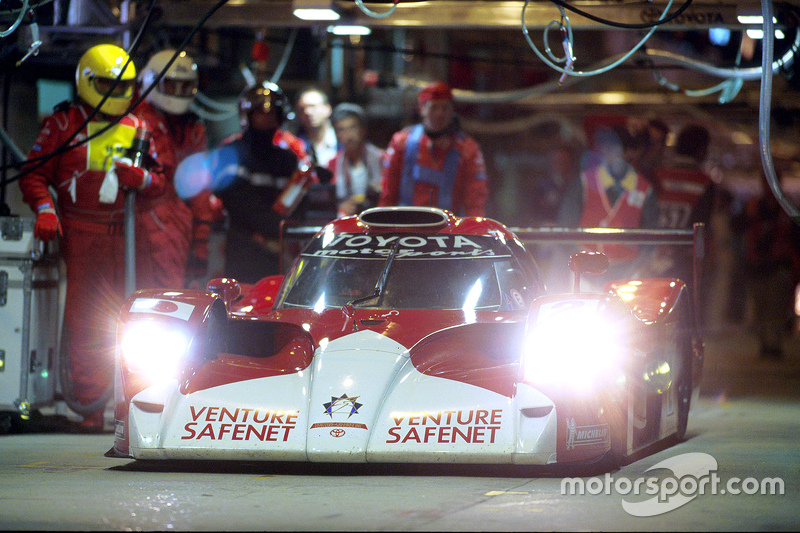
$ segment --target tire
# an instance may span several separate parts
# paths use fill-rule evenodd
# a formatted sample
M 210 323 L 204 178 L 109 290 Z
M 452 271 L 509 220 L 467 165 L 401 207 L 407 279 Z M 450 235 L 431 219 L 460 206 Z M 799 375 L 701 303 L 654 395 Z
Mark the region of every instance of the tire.
M 679 441 L 684 441 L 688 424 L 688 420 L 693 389 L 692 380 L 693 355 L 691 335 L 685 334 L 682 342 L 683 346 L 681 353 L 682 359 L 680 373 L 676 382 L 677 418 L 677 423 L 676 436 Z

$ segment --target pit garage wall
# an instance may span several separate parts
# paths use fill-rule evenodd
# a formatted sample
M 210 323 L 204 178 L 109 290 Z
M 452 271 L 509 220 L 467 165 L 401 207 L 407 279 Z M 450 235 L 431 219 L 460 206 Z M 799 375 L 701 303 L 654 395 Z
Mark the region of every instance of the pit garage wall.
M 16 74 L 11 73 L 9 83 L 4 86 L 9 90 L 7 111 L 9 116 L 4 118 L 2 106 L 0 106 L 0 123 L 8 135 L 26 157 L 38 133 L 40 126 L 40 122 L 37 111 L 38 105 L 36 81 L 32 79 L 28 79 Z M 22 202 L 22 195 L 17 182 L 15 181 L 6 185 L 5 190 L 5 201 L 9 206 L 11 214 L 26 217 L 33 217 L 33 213 L 27 205 Z M 6 175 L 6 179 L 14 179 L 18 172 L 11 170 Z M 9 150 L 7 150 L 9 163 L 14 160 Z

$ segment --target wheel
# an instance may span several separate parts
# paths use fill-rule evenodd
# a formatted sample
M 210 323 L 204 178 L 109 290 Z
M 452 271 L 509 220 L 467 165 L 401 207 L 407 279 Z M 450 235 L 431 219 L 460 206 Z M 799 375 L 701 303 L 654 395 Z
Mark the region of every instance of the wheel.
M 678 377 L 676 381 L 677 419 L 677 425 L 676 436 L 678 440 L 684 440 L 688 424 L 688 420 L 693 389 L 692 381 L 693 359 L 693 345 L 691 336 L 686 329 L 686 333 L 682 334 L 681 366 Z

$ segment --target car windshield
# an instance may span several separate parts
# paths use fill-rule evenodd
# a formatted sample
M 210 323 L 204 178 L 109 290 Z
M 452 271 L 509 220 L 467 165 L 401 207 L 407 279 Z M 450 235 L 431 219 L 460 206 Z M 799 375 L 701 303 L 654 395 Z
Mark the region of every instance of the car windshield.
M 482 310 L 521 310 L 528 304 L 523 296 L 527 291 L 525 277 L 512 254 L 500 241 L 491 237 L 448 235 L 357 235 L 341 234 L 332 236 L 319 235 L 304 251 L 286 281 L 278 302 L 278 308 L 312 308 L 318 310 L 352 303 L 361 308 L 384 309 L 459 309 Z M 374 295 L 395 245 L 397 249 L 387 270 L 381 293 Z

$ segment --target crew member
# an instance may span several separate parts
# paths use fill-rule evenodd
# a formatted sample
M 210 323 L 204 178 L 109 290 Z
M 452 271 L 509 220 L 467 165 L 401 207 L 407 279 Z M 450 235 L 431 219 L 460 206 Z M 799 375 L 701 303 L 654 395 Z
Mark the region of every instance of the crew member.
M 379 206 L 432 206 L 450 210 L 458 215 L 471 216 L 485 216 L 485 206 L 488 195 L 487 176 L 483 155 L 477 142 L 461 130 L 456 116 L 451 88 L 446 83 L 438 82 L 426 86 L 418 95 L 418 104 L 422 122 L 395 133 L 388 148 L 382 178 L 382 190 Z
M 585 159 L 594 162 L 580 172 L 580 180 L 574 180 L 566 190 L 558 218 L 558 225 L 566 227 L 643 228 L 656 228 L 657 210 L 656 197 L 649 182 L 636 171 L 624 158 L 624 146 L 619 134 L 612 129 L 603 127 L 598 130 L 595 136 L 594 147 L 597 156 Z M 594 247 L 605 253 L 610 261 L 612 271 L 616 266 L 624 269 L 630 266 L 628 262 L 637 257 L 639 251 L 633 246 L 612 244 Z
M 137 202 L 136 259 L 137 288 L 179 288 L 184 286 L 192 231 L 192 211 L 177 194 L 174 185 L 175 168 L 186 156 L 206 150 L 206 127 L 189 108 L 198 89 L 197 65 L 186 52 L 167 49 L 152 55 L 139 77 L 140 90 L 144 92 L 154 85 L 134 113 L 148 123 L 152 130 L 152 142 L 163 168 L 166 180 L 163 193 L 157 197 L 143 198 Z M 207 241 L 211 226 L 205 223 L 194 230 Z M 160 79 L 156 79 L 174 56 L 175 59 Z M 201 195 L 195 202 L 199 207 L 208 196 Z M 209 259 L 206 246 L 205 260 Z
M 290 178 L 301 168 L 311 168 L 302 141 L 293 135 L 279 129 L 286 117 L 288 102 L 282 90 L 275 84 L 265 81 L 244 91 L 239 100 L 239 109 L 244 130 L 226 139 L 217 153 L 222 159 L 232 161 L 233 165 L 215 165 L 212 189 L 225 207 L 229 223 L 226 244 L 225 275 L 245 283 L 254 283 L 266 276 L 280 273 L 280 223 L 284 217 L 272 208 L 278 198 L 289 185 Z
M 61 248 L 66 267 L 67 284 L 62 345 L 68 355 L 71 393 L 86 410 L 81 428 L 96 432 L 103 429 L 105 401 L 101 401 L 111 388 L 114 363 L 115 317 L 125 295 L 125 242 L 123 232 L 125 189 L 137 190 L 139 199 L 158 196 L 163 190 L 164 178 L 160 172 L 132 166 L 130 159 L 122 157 L 131 145 L 137 128 L 146 129 L 145 121 L 126 113 L 132 98 L 136 76 L 135 67 L 124 50 L 112 44 L 101 44 L 88 49 L 79 60 L 76 71 L 76 86 L 79 103 L 61 103 L 52 115 L 45 118 L 19 182 L 24 200 L 37 214 L 34 235 L 43 241 L 50 241 L 62 234 Z M 55 200 L 51 195 L 49 188 L 55 191 Z M 69 143 L 66 152 L 60 149 Z M 99 109 L 92 119 L 93 109 Z
M 348 102 L 336 105 L 331 118 L 341 148 L 329 164 L 329 170 L 333 173 L 333 177 L 338 205 L 338 212 L 340 216 L 352 215 L 376 204 L 381 191 L 381 170 L 384 151 L 368 141 L 365 136 L 365 113 L 362 107 Z
M 305 143 L 304 149 L 309 155 L 314 165 L 325 169 L 330 161 L 336 154 L 338 149 L 337 138 L 331 122 L 332 109 L 327 93 L 316 87 L 310 86 L 305 88 L 299 93 L 295 105 L 297 112 L 297 120 L 299 124 L 299 131 L 297 137 Z M 325 172 L 326 176 L 323 181 L 329 181 L 330 175 Z

